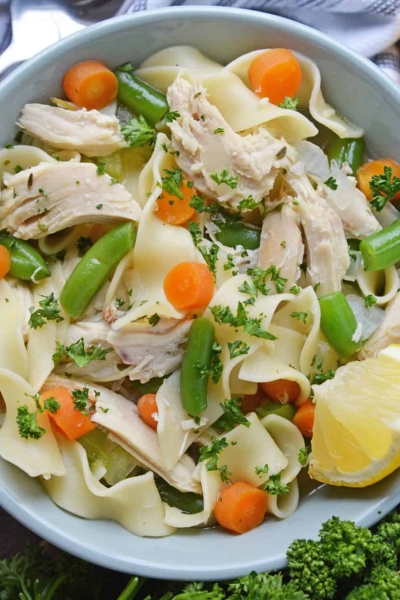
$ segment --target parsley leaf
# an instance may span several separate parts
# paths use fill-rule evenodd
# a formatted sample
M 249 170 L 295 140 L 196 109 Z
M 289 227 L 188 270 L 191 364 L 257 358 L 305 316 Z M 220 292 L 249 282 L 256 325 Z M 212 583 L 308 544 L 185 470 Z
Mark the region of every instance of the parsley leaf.
M 223 364 L 220 359 L 220 355 L 222 351 L 222 346 L 214 341 L 212 348 L 212 353 L 210 365 L 209 367 L 203 367 L 199 362 L 196 366 L 197 371 L 201 378 L 205 378 L 210 376 L 213 383 L 216 384 L 218 383 L 222 374 L 223 368 Z
M 93 240 L 89 237 L 80 236 L 77 241 L 78 254 L 81 258 L 93 245 Z
M 220 134 L 225 132 L 226 131 L 222 128 L 219 127 L 214 130 L 214 134 Z
M 37 417 L 38 411 L 33 412 L 29 412 L 29 408 L 26 404 L 18 407 L 17 412 L 17 423 L 19 431 L 20 436 L 25 439 L 40 439 L 46 432 L 46 430 L 37 424 Z
M 223 267 L 225 271 L 230 270 L 232 270 L 236 268 L 236 266 L 234 262 L 234 258 L 233 254 L 227 254 L 227 260 L 224 264 Z M 232 275 L 237 275 L 238 273 L 238 271 L 236 270 L 232 272 Z
M 298 98 L 292 98 L 288 96 L 285 96 L 283 102 L 279 104 L 279 107 L 286 109 L 293 110 L 297 110 L 298 105 L 299 101 Z
M 216 305 L 210 308 L 215 320 L 219 324 L 227 324 L 235 328 L 242 326 L 245 332 L 252 336 L 264 339 L 271 340 L 277 339 L 276 336 L 261 328 L 261 319 L 250 318 L 247 313 L 243 303 L 239 302 L 236 316 L 234 315 L 229 307 L 223 307 L 220 305 Z
M 83 367 L 93 360 L 105 360 L 107 354 L 112 351 L 112 348 L 105 349 L 100 346 L 89 346 L 86 350 L 84 344 L 84 339 L 82 338 L 69 346 L 65 346 L 56 341 L 56 351 L 53 355 L 52 358 L 55 365 L 60 364 L 65 356 L 73 360 L 78 367 Z
M 283 483 L 281 480 L 281 474 L 274 474 L 276 475 L 271 475 L 269 479 L 262 487 L 265 491 L 271 495 L 281 495 L 285 494 L 289 492 L 289 488 L 287 484 Z
M 223 403 L 220 403 L 220 407 L 223 409 L 224 413 L 212 426 L 219 432 L 229 432 L 235 427 L 239 425 L 243 425 L 246 427 L 250 427 L 250 423 L 246 417 L 244 416 L 240 407 L 241 405 L 241 399 L 233 398 L 229 400 L 225 400 Z
M 148 316 L 148 321 L 151 326 L 154 327 L 157 325 L 160 320 L 160 316 L 156 313 L 149 317 Z
M 295 285 L 290 288 L 289 292 L 295 295 L 299 294 L 300 290 L 300 287 L 296 285 Z
M 298 453 L 298 460 L 300 464 L 302 467 L 306 467 L 307 465 L 310 449 L 306 447 L 302 448 L 301 448 Z
M 206 467 L 207 471 L 218 470 L 218 454 L 224 449 L 228 447 L 228 444 L 225 437 L 220 439 L 213 437 L 211 438 L 212 442 L 211 445 L 206 447 L 200 448 L 199 463 L 207 460 Z
M 372 176 L 369 183 L 372 196 L 371 204 L 378 212 L 382 210 L 388 201 L 391 201 L 400 191 L 400 177 L 392 176 L 393 172 L 391 167 L 385 166 L 384 169 L 384 173 Z
M 155 145 L 156 137 L 156 133 L 153 127 L 150 126 L 142 115 L 138 117 L 134 117 L 126 124 L 121 126 L 121 132 L 128 145 L 134 148 L 147 145 L 151 147 Z
M 247 354 L 249 352 L 250 348 L 245 342 L 238 340 L 234 342 L 228 342 L 228 347 L 231 360 L 232 359 L 237 357 L 243 355 Z
M 229 174 L 228 170 L 224 169 L 219 175 L 215 172 L 211 173 L 210 177 L 214 181 L 219 185 L 224 184 L 228 185 L 231 189 L 235 189 L 237 188 L 238 178 L 237 176 L 229 176 Z
M 216 215 L 220 210 L 220 206 L 216 201 L 210 204 L 206 204 L 206 199 L 204 194 L 199 195 L 193 195 L 190 200 L 189 205 L 196 210 L 199 214 L 204 212 Z
M 167 111 L 164 116 L 162 120 L 162 124 L 165 125 L 168 123 L 172 122 L 181 116 L 179 112 L 177 111 Z
M 297 318 L 295 319 L 300 320 L 306 325 L 307 317 L 308 317 L 308 313 L 304 312 L 293 312 L 289 315 L 293 318 Z
M 184 196 L 182 192 L 179 188 L 182 188 L 183 184 L 183 179 L 182 170 L 178 168 L 173 168 L 173 170 L 164 169 L 166 176 L 161 177 L 161 185 L 162 189 L 171 195 L 183 200 Z
M 255 474 L 260 476 L 260 475 L 264 474 L 268 474 L 269 470 L 269 466 L 266 464 L 265 463 L 264 467 L 260 466 L 256 466 L 255 469 Z
M 86 385 L 82 390 L 77 389 L 73 390 L 72 393 L 74 405 L 74 410 L 78 411 L 85 415 L 87 414 L 87 406 L 89 402 L 89 389 Z
M 97 165 L 97 171 L 96 169 L 97 175 L 102 176 L 106 174 L 106 166 L 104 162 L 99 162 Z
M 242 199 L 239 203 L 237 207 L 238 211 L 241 212 L 246 210 L 250 211 L 259 208 L 260 204 L 260 203 L 255 200 L 252 195 L 250 195 L 246 198 Z
M 323 372 L 322 367 L 323 366 L 319 364 L 317 368 L 319 372 L 314 375 L 312 382 L 313 385 L 319 385 L 326 381 L 326 380 L 333 379 L 336 372 L 332 369 L 326 372 Z
M 48 321 L 62 322 L 65 318 L 60 315 L 60 309 L 58 306 L 58 301 L 55 297 L 53 292 L 48 296 L 43 296 L 44 300 L 39 301 L 40 308 L 36 310 L 32 307 L 29 308 L 30 313 L 30 317 L 28 323 L 29 326 L 34 329 L 41 328 Z
M 337 190 L 338 186 L 336 179 L 334 177 L 330 177 L 323 183 L 331 189 L 333 190 Z
M 43 408 L 53 414 L 55 414 L 61 406 L 61 404 L 54 396 L 44 400 Z
M 266 270 L 265 270 L 258 267 L 254 268 L 249 268 L 247 271 L 247 275 L 251 276 L 257 294 L 251 294 L 257 297 L 258 293 L 265 295 L 269 295 L 270 289 L 266 285 L 266 278 L 271 272 L 272 267 Z
M 216 267 L 218 258 L 219 248 L 214 242 L 212 242 L 209 249 L 204 245 L 200 245 L 203 239 L 199 225 L 191 220 L 188 227 L 194 243 L 203 257 L 209 269 L 213 274 L 215 280 L 216 272 Z
M 368 295 L 364 297 L 365 306 L 368 308 L 369 308 L 376 304 L 377 302 L 377 301 L 376 297 L 371 294 Z

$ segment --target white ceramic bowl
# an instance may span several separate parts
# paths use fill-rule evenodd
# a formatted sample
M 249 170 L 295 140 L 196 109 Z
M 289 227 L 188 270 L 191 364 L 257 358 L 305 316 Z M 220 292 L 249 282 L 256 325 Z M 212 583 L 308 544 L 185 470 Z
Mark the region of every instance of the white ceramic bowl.
M 316 31 L 287 20 L 257 12 L 223 8 L 190 7 L 164 9 L 117 18 L 86 29 L 48 49 L 18 69 L 0 84 L 0 143 L 2 147 L 15 136 L 15 122 L 23 105 L 32 101 L 47 102 L 49 97 L 60 95 L 63 73 L 75 62 L 90 59 L 99 59 L 114 67 L 129 60 L 137 64 L 156 51 L 171 45 L 190 44 L 224 64 L 246 52 L 265 47 L 287 47 L 305 54 L 317 63 L 321 71 L 324 95 L 335 108 L 365 129 L 368 148 L 374 153 L 400 160 L 400 91 L 370 62 L 358 56 Z M 246 574 L 252 570 L 278 569 L 285 566 L 285 552 L 292 540 L 299 537 L 316 537 L 320 524 L 335 515 L 369 526 L 400 502 L 400 471 L 374 487 L 361 490 L 321 487 L 306 492 L 303 486 L 303 499 L 297 512 L 290 518 L 281 522 L 271 519 L 260 527 L 243 536 L 234 536 L 217 529 L 183 531 L 165 539 L 142 539 L 131 534 L 114 522 L 84 520 L 62 510 L 52 503 L 37 480 L 32 479 L 8 463 L 0 460 L 0 503 L 12 515 L 45 539 L 75 555 L 110 568 L 146 576 L 169 579 L 202 580 L 228 579 Z

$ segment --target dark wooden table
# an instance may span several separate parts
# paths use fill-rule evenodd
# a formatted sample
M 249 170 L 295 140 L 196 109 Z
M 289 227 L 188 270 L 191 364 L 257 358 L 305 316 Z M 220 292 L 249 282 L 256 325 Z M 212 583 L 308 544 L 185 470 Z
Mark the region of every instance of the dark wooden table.
M 4 558 L 9 557 L 21 550 L 27 542 L 40 540 L 39 538 L 5 512 L 5 511 L 0 508 L 0 558 Z

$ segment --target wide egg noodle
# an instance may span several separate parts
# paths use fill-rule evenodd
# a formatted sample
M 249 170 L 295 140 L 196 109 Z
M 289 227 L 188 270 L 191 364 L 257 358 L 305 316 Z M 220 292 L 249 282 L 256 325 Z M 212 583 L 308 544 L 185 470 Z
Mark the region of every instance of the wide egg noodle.
M 131 477 L 108 488 L 101 484 L 91 472 L 84 448 L 77 442 L 67 440 L 62 436 L 58 436 L 58 442 L 66 467 L 66 474 L 61 477 L 53 477 L 42 482 L 48 494 L 58 506 L 76 515 L 89 519 L 110 519 L 116 521 L 129 531 L 139 536 L 160 537 L 172 534 L 175 530 L 164 523 L 164 516 L 163 505 L 155 484 L 153 473 L 149 472 L 141 476 Z
M 59 304 L 60 315 L 64 320 L 58 323 L 54 320 L 46 321 L 43 326 L 29 329 L 27 349 L 28 359 L 28 381 L 36 392 L 40 389 L 54 368 L 54 363 L 52 357 L 56 349 L 56 342 L 63 343 L 66 336 L 66 329 L 70 320 Z M 40 308 L 39 302 L 53 293 L 57 300 L 59 296 L 52 276 L 43 280 L 33 289 L 33 298 L 34 302 L 33 306 L 36 310 Z M 56 265 L 53 265 L 52 271 L 56 270 Z
M 259 487 L 268 480 L 271 474 L 277 474 L 284 470 L 288 464 L 287 458 L 255 414 L 250 412 L 247 416 L 250 426 L 239 425 L 223 436 L 228 444 L 218 455 L 218 466 L 227 465 L 227 469 L 232 473 L 228 476 L 232 482 L 245 481 L 252 485 Z M 175 527 L 190 527 L 208 522 L 220 492 L 226 485 L 221 479 L 218 472 L 207 471 L 206 462 L 201 463 L 199 478 L 202 484 L 204 500 L 204 511 L 193 515 L 187 515 L 174 508 L 165 507 L 165 522 Z M 256 474 L 256 467 L 268 465 L 268 473 Z
M 272 127 L 277 137 L 284 136 L 287 141 L 293 142 L 316 135 L 318 130 L 305 116 L 297 112 L 280 108 L 259 97 L 243 83 L 241 79 L 230 69 L 230 65 L 225 68 L 209 60 L 196 50 L 189 47 L 177 46 L 160 52 L 143 63 L 140 69 L 135 72 L 136 76 L 165 92 L 182 70 L 189 72 L 192 77 L 199 79 L 207 90 L 207 97 L 211 104 L 215 105 L 230 126 L 237 132 L 248 131 L 268 122 L 268 128 Z M 190 60 L 180 60 L 176 57 L 182 57 L 183 50 L 191 56 Z
M 384 306 L 394 298 L 400 286 L 399 276 L 395 266 L 391 265 L 384 270 L 375 272 L 365 271 L 364 268 L 360 268 L 358 273 L 356 279 L 361 291 L 364 296 L 372 295 L 375 297 L 377 306 Z
M 131 322 L 156 313 L 160 316 L 181 319 L 185 316 L 185 312 L 176 310 L 168 301 L 163 290 L 163 282 L 168 272 L 175 266 L 184 261 L 196 262 L 196 250 L 190 234 L 185 228 L 166 224 L 157 217 L 155 211 L 157 200 L 162 191 L 156 184 L 161 184 L 161 179 L 164 169 L 170 169 L 174 167 L 172 155 L 164 151 L 161 145 L 170 142 L 164 134 L 159 134 L 154 152 L 154 158 L 152 166 L 153 173 L 150 188 L 151 195 L 144 207 L 139 224 L 136 242 L 133 252 L 134 269 L 126 273 L 125 283 L 132 292 L 130 302 L 134 303 L 133 308 L 112 324 L 112 329 L 119 330 Z
M 275 414 L 271 414 L 263 418 L 261 422 L 268 432 L 272 437 L 277 445 L 288 459 L 288 463 L 284 470 L 280 474 L 282 482 L 287 484 L 292 482 L 297 476 L 301 469 L 301 465 L 298 458 L 300 450 L 305 446 L 303 437 L 297 427 L 289 420 Z
M 278 495 L 270 495 L 269 498 L 267 512 L 275 516 L 280 519 L 285 519 L 292 515 L 297 510 L 299 502 L 299 489 L 297 479 L 294 479 L 289 485 L 288 483 L 289 490 L 286 494 Z
M 24 170 L 38 165 L 41 163 L 53 163 L 58 162 L 42 149 L 33 146 L 25 145 L 18 145 L 11 148 L 5 148 L 0 151 L 0 180 L 2 183 L 4 173 L 15 174 L 15 168 L 20 167 Z
M 28 360 L 27 353 L 24 342 L 24 334 L 25 312 L 9 282 L 4 279 L 0 280 L 0 325 L 1 331 L 0 358 L 0 368 L 8 369 L 26 379 L 28 375 Z
M 313 118 L 320 123 L 335 133 L 341 138 L 357 138 L 362 137 L 364 133 L 362 129 L 356 126 L 337 114 L 333 108 L 325 102 L 321 89 L 321 75 L 316 63 L 298 52 L 294 52 L 300 64 L 302 72 L 302 82 L 299 91 L 296 95 L 299 99 L 300 106 L 308 108 Z M 225 67 L 226 69 L 235 74 L 241 79 L 248 88 L 250 88 L 250 82 L 248 76 L 248 71 L 251 64 L 257 57 L 265 52 L 265 49 L 251 52 L 236 59 Z M 295 111 L 289 110 L 284 110 L 289 113 Z
M 18 407 L 27 405 L 29 412 L 36 412 L 36 405 L 32 397 L 36 392 L 28 382 L 9 370 L 0 367 L 0 392 L 6 404 L 6 414 L 4 423 L 0 430 L 0 457 L 15 465 L 32 477 L 55 475 L 62 476 L 66 473 L 63 461 L 46 412 L 41 413 L 37 415 L 37 422 L 39 426 L 45 429 L 45 433 L 39 439 L 25 438 L 21 437 L 18 428 L 17 419 Z

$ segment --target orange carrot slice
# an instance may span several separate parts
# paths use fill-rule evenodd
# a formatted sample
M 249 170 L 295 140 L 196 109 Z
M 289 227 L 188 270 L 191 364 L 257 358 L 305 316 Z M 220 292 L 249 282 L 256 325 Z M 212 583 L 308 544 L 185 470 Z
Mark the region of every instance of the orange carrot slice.
M 137 406 L 139 414 L 143 421 L 153 429 L 157 430 L 158 423 L 154 416 L 156 414 L 158 414 L 158 408 L 156 400 L 156 394 L 149 393 L 141 396 L 138 402 Z
M 7 275 L 11 268 L 11 258 L 9 250 L 4 246 L 0 244 L 0 279 L 1 279 Z
M 214 289 L 214 281 L 213 276 L 206 265 L 200 263 L 186 262 L 178 264 L 169 271 L 164 281 L 164 292 L 169 302 L 178 310 L 201 308 L 207 306 L 213 297 Z
M 283 404 L 296 402 L 300 394 L 300 387 L 298 383 L 294 381 L 282 379 L 278 379 L 270 382 L 261 383 L 262 388 L 272 402 L 279 402 Z
M 305 437 L 312 438 L 315 413 L 315 406 L 309 398 L 306 402 L 299 407 L 293 419 L 293 423 L 297 426 L 300 431 Z
M 302 78 L 302 74 L 300 64 L 294 55 L 290 50 L 282 48 L 278 48 L 266 51 L 258 56 L 251 64 L 249 68 L 248 74 L 253 91 L 261 97 L 267 97 L 271 103 L 278 105 L 283 102 L 286 96 L 293 97 L 297 94 L 301 84 Z
M 61 386 L 47 390 L 41 394 L 42 406 L 46 399 L 55 398 L 61 405 L 55 413 L 47 411 L 49 418 L 62 434 L 70 440 L 75 440 L 96 428 L 96 426 L 91 420 L 89 416 L 84 414 L 75 408 L 73 396 L 67 388 Z
M 357 171 L 357 180 L 359 189 L 364 193 L 368 201 L 372 201 L 372 192 L 370 186 L 371 178 L 376 175 L 383 175 L 385 166 L 392 168 L 392 177 L 400 177 L 400 165 L 392 159 L 381 159 L 379 160 L 371 161 L 363 164 Z M 400 192 L 392 199 L 395 201 L 400 199 Z
M 189 204 L 193 195 L 196 193 L 194 189 L 189 187 L 187 181 L 183 180 L 183 185 L 179 189 L 179 190 L 183 197 L 182 199 L 163 190 L 162 194 L 157 201 L 157 207 L 156 216 L 166 223 L 173 225 L 183 225 L 193 218 L 196 212 Z
M 110 103 L 117 96 L 118 90 L 118 81 L 114 73 L 99 61 L 94 60 L 90 60 L 76 64 L 70 68 L 64 76 L 63 85 L 64 92 L 69 100 L 81 107 L 100 110 Z
M 215 508 L 215 517 L 218 523 L 224 528 L 237 533 L 245 533 L 259 526 L 264 519 L 268 506 L 268 494 L 265 492 L 245 482 L 236 482 L 222 490 L 219 494 Z

